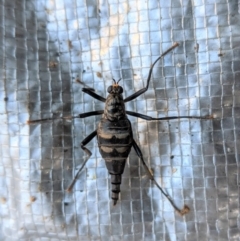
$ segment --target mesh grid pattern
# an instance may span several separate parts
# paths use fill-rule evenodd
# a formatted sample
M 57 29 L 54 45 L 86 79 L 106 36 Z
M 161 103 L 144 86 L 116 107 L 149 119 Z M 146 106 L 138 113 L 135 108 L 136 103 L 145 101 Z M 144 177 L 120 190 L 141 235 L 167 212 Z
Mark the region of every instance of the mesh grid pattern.
M 79 240 L 83 241 L 96 240 L 128 241 L 143 240 L 184 240 L 189 241 L 220 240 L 239 240 L 239 176 L 240 70 L 240 14 L 238 0 L 220 0 L 195 1 L 175 0 L 166 1 L 118 0 L 99 1 L 87 0 L 31 0 L 13 1 L 0 0 L 0 39 L 1 43 L 0 60 L 0 117 L 1 121 L 0 138 L 0 206 L 1 240 Z M 150 66 L 161 53 L 175 42 L 179 42 L 179 46 L 163 58 L 154 68 L 148 91 L 126 105 L 126 109 L 155 117 L 190 115 L 199 116 L 214 115 L 214 120 L 191 120 L 185 119 L 159 122 L 155 121 L 149 122 L 129 116 L 133 129 L 134 137 L 141 149 L 145 160 L 159 183 L 173 198 L 180 208 L 185 203 L 191 208 L 190 213 L 183 217 L 179 216 L 160 192 L 149 180 L 134 150 L 130 154 L 122 179 L 120 200 L 115 207 L 110 199 L 110 182 L 107 170 L 98 150 L 96 138 L 87 145 L 93 154 L 78 179 L 72 193 L 66 193 L 65 190 L 85 158 L 80 146 L 83 139 L 98 127 L 99 116 L 69 121 L 57 120 L 28 125 L 25 121 L 43 118 L 76 115 L 86 112 L 103 109 L 104 105 L 81 91 L 80 81 L 95 89 L 99 95 L 106 97 L 106 90 L 113 78 L 121 80 L 125 97 L 144 87 Z

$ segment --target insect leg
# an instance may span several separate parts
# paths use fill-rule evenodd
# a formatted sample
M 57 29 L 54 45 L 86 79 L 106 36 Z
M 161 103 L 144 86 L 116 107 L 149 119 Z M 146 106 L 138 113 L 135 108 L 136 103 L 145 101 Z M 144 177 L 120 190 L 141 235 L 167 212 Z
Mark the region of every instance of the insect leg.
M 63 117 L 47 118 L 33 120 L 29 120 L 25 123 L 30 124 L 36 123 L 38 122 L 51 121 L 58 120 L 56 119 L 68 120 L 76 118 L 82 118 L 78 116 L 65 116 Z
M 95 93 L 95 89 L 90 87 L 80 80 L 78 78 L 76 81 L 80 84 L 86 87 L 81 89 L 83 90 L 82 91 L 88 94 L 94 98 L 99 100 L 103 102 L 105 102 L 106 99 L 102 97 Z
M 85 85 L 85 88 L 92 90 L 94 93 L 95 91 L 95 89 L 90 87 L 83 82 L 79 79 L 76 79 L 76 82 L 83 85 L 84 87 Z
M 76 174 L 73 180 L 67 189 L 68 192 L 71 192 L 74 185 L 76 181 L 79 174 L 89 159 L 92 154 L 90 150 L 85 147 L 85 145 L 86 145 L 97 135 L 97 131 L 96 130 L 94 131 L 84 139 L 81 143 L 81 147 L 88 156 Z
M 50 121 L 52 121 L 58 119 L 66 119 L 68 120 L 76 118 L 83 118 L 95 115 L 100 115 L 104 113 L 104 110 L 100 110 L 96 111 L 89 112 L 83 113 L 78 115 L 80 116 L 70 116 L 60 117 L 52 118 L 48 118 L 33 120 L 29 120 L 28 119 L 27 124 L 31 124 L 39 122 Z
M 82 91 L 88 94 L 94 98 L 100 101 L 104 102 L 107 100 L 105 98 L 100 96 L 93 91 L 92 89 L 88 88 L 82 88 Z
M 134 139 L 133 142 L 133 146 L 138 156 L 141 160 L 144 167 L 149 177 L 154 183 L 162 193 L 169 201 L 177 212 L 181 215 L 183 215 L 189 212 L 190 208 L 186 205 L 183 206 L 185 207 L 181 210 L 175 205 L 171 197 L 165 192 L 163 190 L 160 186 L 155 180 L 153 175 L 147 166 L 143 158 L 143 157 L 142 153 L 140 149 Z
M 81 118 L 83 118 L 95 115 L 100 115 L 104 113 L 104 110 L 97 110 L 99 111 L 94 111 L 83 113 L 78 116 Z
M 126 114 L 140 118 L 141 118 L 148 121 L 157 120 L 165 120 L 178 119 L 182 118 L 195 119 L 213 119 L 213 116 L 202 116 L 204 117 L 198 116 L 182 116 L 166 117 L 156 118 L 142 114 L 130 111 L 126 111 Z
M 160 58 L 161 58 L 173 49 L 179 45 L 180 44 L 176 43 L 174 45 L 167 50 L 159 57 L 158 57 L 152 65 L 149 71 L 149 74 L 147 80 L 147 86 L 142 89 L 141 89 L 135 93 L 124 99 L 124 102 L 127 102 L 132 100 L 136 98 L 140 95 L 147 91 L 149 86 L 150 78 L 151 80 L 152 71 L 154 66 Z

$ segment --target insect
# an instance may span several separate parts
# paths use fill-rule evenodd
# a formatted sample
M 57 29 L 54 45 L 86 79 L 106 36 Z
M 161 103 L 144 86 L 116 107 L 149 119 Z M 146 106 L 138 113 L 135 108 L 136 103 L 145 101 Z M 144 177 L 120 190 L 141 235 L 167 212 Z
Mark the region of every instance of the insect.
M 88 160 L 92 154 L 90 150 L 85 147 L 95 136 L 97 139 L 99 150 L 104 160 L 109 173 L 111 177 L 111 186 L 112 192 L 111 197 L 115 206 L 119 198 L 121 179 L 124 170 L 125 164 L 132 147 L 135 151 L 140 159 L 149 177 L 161 192 L 170 202 L 176 211 L 182 215 L 186 214 L 190 210 L 188 206 L 184 205 L 183 209 L 179 209 L 174 203 L 172 199 L 160 186 L 154 178 L 154 177 L 144 160 L 141 150 L 134 139 L 131 124 L 127 116 L 128 115 L 137 117 L 148 121 L 159 120 L 168 120 L 184 118 L 210 119 L 211 116 L 202 117 L 194 116 L 180 116 L 157 118 L 130 111 L 125 110 L 125 103 L 133 100 L 148 90 L 153 68 L 159 59 L 179 45 L 176 43 L 166 51 L 159 57 L 155 61 L 150 68 L 147 80 L 147 85 L 135 93 L 123 99 L 123 88 L 119 85 L 120 79 L 116 82 L 113 78 L 113 84 L 107 88 L 108 95 L 107 98 L 102 97 L 95 93 L 95 90 L 89 87 L 82 88 L 83 92 L 100 101 L 104 102 L 105 106 L 104 110 L 98 110 L 80 114 L 78 117 L 83 118 L 96 115 L 103 115 L 96 129 L 81 142 L 81 147 L 87 155 L 87 157 L 78 171 L 75 176 L 67 191 L 71 191 L 77 179 L 78 175 L 84 167 Z M 31 123 L 48 120 L 54 120 L 48 117 L 47 119 L 33 120 L 27 122 Z M 63 119 L 68 119 L 75 118 L 77 117 L 60 117 Z

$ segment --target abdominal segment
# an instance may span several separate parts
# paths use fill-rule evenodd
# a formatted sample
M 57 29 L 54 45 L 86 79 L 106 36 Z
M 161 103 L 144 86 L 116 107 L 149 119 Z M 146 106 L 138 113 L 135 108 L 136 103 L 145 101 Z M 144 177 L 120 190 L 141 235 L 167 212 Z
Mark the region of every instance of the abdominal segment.
M 111 176 L 111 183 L 112 193 L 111 197 L 114 205 L 116 204 L 118 199 L 119 199 L 119 195 L 121 182 L 122 173 L 123 173 L 126 161 L 126 159 L 123 159 L 119 160 L 105 160 L 105 163 L 109 173 Z
M 106 166 L 110 175 L 111 175 L 112 197 L 115 206 L 119 197 L 120 188 L 121 182 L 121 177 L 124 171 L 125 164 L 131 150 L 133 140 L 132 133 L 131 124 L 128 119 L 124 119 L 113 122 L 107 119 L 103 118 L 100 122 L 98 128 L 98 144 L 101 155 L 105 161 Z

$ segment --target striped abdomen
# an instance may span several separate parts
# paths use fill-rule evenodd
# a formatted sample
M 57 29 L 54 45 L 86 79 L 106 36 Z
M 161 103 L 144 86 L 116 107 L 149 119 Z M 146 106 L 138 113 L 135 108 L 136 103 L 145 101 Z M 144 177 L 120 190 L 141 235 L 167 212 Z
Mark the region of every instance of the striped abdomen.
M 132 133 L 131 124 L 127 118 L 120 120 L 112 122 L 104 118 L 101 120 L 97 129 L 98 143 L 99 149 L 102 156 L 105 161 L 108 171 L 111 176 L 112 190 L 112 199 L 114 200 L 114 204 L 116 204 L 120 190 L 121 176 L 124 170 L 126 160 L 131 150 L 132 144 Z

